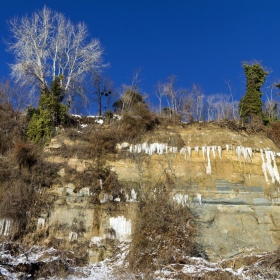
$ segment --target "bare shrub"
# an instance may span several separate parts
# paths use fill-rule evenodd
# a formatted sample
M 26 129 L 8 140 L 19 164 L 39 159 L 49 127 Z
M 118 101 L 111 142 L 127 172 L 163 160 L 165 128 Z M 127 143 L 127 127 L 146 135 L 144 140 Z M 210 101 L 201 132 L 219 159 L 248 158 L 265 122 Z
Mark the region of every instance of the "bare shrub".
M 247 132 L 250 133 L 255 132 L 253 133 L 260 132 L 265 132 L 265 126 L 261 117 L 254 115 L 253 114 L 250 118 L 250 122 L 249 123 L 245 125 L 246 129 Z
M 131 141 L 131 140 L 148 131 L 151 131 L 155 126 L 159 124 L 159 120 L 158 119 L 155 115 L 151 113 L 145 105 L 141 104 L 137 104 L 134 108 L 132 112 L 125 112 L 122 117 L 120 124 L 120 131 L 121 141 Z
M 32 169 L 30 168 L 35 165 L 37 161 L 37 157 L 38 157 L 36 148 L 34 144 L 28 144 L 20 142 L 17 142 L 15 145 L 14 152 L 15 158 L 20 169 L 23 167 L 28 167 L 28 169 Z
M 271 124 L 271 128 L 268 130 L 267 135 L 276 145 L 279 149 L 280 147 L 280 122 L 275 122 Z
M 27 125 L 27 123 L 24 117 L 23 117 L 18 113 L 14 111 L 10 105 L 4 103 L 4 104 L 0 102 L 0 154 L 5 155 L 11 150 L 14 148 L 14 142 L 11 140 L 17 141 L 25 138 L 25 132 Z
M 168 264 L 179 263 L 182 258 L 187 255 L 192 256 L 195 254 L 195 245 L 194 238 L 196 230 L 195 229 L 194 218 L 188 207 L 181 206 L 172 202 L 169 194 L 165 187 L 162 185 L 156 187 L 156 190 L 145 194 L 145 199 L 141 201 L 141 211 L 139 214 L 136 225 L 131 248 L 127 258 L 131 268 L 135 272 L 139 271 L 148 273 Z

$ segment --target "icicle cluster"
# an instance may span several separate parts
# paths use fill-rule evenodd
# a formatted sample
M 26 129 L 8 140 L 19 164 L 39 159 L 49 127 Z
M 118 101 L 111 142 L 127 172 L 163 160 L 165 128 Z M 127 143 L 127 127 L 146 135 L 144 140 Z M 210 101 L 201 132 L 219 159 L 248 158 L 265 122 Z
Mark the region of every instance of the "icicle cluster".
M 185 194 L 178 193 L 173 196 L 173 201 L 183 206 L 189 205 L 188 204 L 189 196 L 186 194 Z
M 113 217 L 110 218 L 110 227 L 115 230 L 116 236 L 120 241 L 126 241 L 124 240 L 130 239 L 131 231 L 132 224 L 130 219 L 128 220 L 123 216 L 119 216 L 115 218 Z
M 0 235 L 8 236 L 11 232 L 11 227 L 12 221 L 8 219 L 1 219 L 0 222 Z
M 144 143 L 142 144 L 130 145 L 130 152 L 137 153 L 145 152 L 147 154 L 152 155 L 155 153 L 161 154 L 171 152 L 177 153 L 177 147 L 168 147 L 168 145 L 167 144 L 155 143 L 150 144 Z
M 252 148 L 240 146 L 237 146 L 236 149 L 236 154 L 238 158 L 239 162 L 241 159 L 241 155 L 242 155 L 246 163 L 247 163 L 248 159 L 248 155 L 250 158 L 252 162 Z
M 206 162 L 205 166 L 206 174 L 212 175 L 211 158 L 216 159 L 217 154 L 222 159 L 222 146 L 201 146 L 203 147 L 195 146 L 193 149 L 189 146 L 181 148 L 178 152 L 178 147 L 170 147 L 166 144 L 159 143 L 155 143 L 151 144 L 144 143 L 142 144 L 130 145 L 129 152 L 135 153 L 139 153 L 144 152 L 150 155 L 157 154 L 171 153 L 175 153 L 179 152 L 179 154 L 184 155 L 185 160 L 192 156 L 192 150 L 194 150 L 197 156 L 201 147 L 201 149 L 203 158 Z M 280 178 L 277 166 L 275 160 L 275 156 L 280 156 L 280 153 L 276 153 L 268 150 L 262 150 L 261 148 L 262 168 L 266 182 L 269 183 L 268 174 L 271 178 L 271 182 L 275 183 L 276 181 L 280 183 Z M 250 159 L 252 162 L 253 156 L 253 150 L 249 147 L 237 146 L 226 144 L 225 149 L 228 154 L 231 149 L 233 153 L 235 153 L 239 161 L 243 158 L 246 164 Z M 127 148 L 129 143 L 125 143 Z M 121 144 L 117 147 L 121 148 Z
M 129 194 L 126 194 L 126 201 L 129 202 L 137 202 L 137 194 L 134 189 L 132 189 L 129 197 Z
M 72 232 L 72 230 L 69 234 L 69 240 L 70 242 L 74 240 L 77 240 L 78 236 L 79 235 L 75 232 Z
M 276 180 L 279 184 L 280 183 L 280 179 L 278 170 L 275 159 L 275 152 L 267 150 L 263 151 L 262 149 L 260 150 L 262 162 L 262 168 L 266 182 L 269 183 L 268 174 L 269 174 L 271 178 L 271 182 L 274 183 L 275 183 Z M 265 158 L 264 156 L 265 154 Z

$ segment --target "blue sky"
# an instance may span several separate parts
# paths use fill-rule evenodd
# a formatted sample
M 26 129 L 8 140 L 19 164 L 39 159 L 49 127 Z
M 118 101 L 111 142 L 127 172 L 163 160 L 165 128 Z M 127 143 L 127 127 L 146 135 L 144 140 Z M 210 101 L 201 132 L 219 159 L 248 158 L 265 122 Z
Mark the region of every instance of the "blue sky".
M 240 99 L 245 91 L 245 79 L 242 66 L 242 61 L 258 60 L 272 72 L 268 77 L 264 90 L 270 84 L 280 79 L 280 22 L 279 17 L 280 1 L 276 0 L 165 0 L 75 0 L 62 1 L 44 0 L 10 0 L 0 6 L 0 29 L 2 38 L 8 38 L 7 21 L 11 17 L 29 14 L 45 5 L 53 10 L 63 13 L 75 23 L 83 21 L 87 24 L 92 37 L 99 38 L 101 43 L 105 50 L 104 60 L 112 65 L 105 73 L 114 81 L 115 87 L 119 87 L 122 83 L 129 84 L 135 69 L 141 68 L 141 82 L 139 86 L 152 98 L 155 84 L 159 81 L 165 81 L 168 76 L 176 74 L 178 87 L 191 88 L 193 83 L 201 85 L 205 94 L 224 93 L 228 92 L 227 86 L 224 80 L 230 81 L 236 99 Z M 5 45 L 0 42 L 0 77 L 8 77 L 9 71 L 7 64 L 13 62 L 13 56 L 5 51 Z

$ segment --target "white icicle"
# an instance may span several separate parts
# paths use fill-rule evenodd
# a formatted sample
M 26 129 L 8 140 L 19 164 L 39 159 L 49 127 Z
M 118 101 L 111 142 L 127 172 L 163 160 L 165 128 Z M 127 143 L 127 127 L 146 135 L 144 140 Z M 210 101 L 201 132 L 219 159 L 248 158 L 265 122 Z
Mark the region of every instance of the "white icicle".
M 152 155 L 155 151 L 155 144 L 153 143 L 151 144 L 150 145 L 150 155 Z
M 218 153 L 220 158 L 222 158 L 222 150 L 221 146 L 219 146 L 217 147 Z
M 134 153 L 138 152 L 137 151 L 137 147 L 138 149 L 137 145 L 134 145 L 133 150 Z
M 273 170 L 273 173 L 275 178 L 278 183 L 280 183 L 280 178 L 278 169 L 275 159 L 275 153 L 273 152 L 271 152 L 271 157 L 273 164 L 273 168 L 272 166 Z
M 226 148 L 227 154 L 229 151 L 229 146 L 230 145 L 226 144 Z
M 37 227 L 38 228 L 43 228 L 45 224 L 45 219 L 43 218 L 38 218 Z
M 241 152 L 241 148 L 242 147 L 238 146 L 236 148 L 236 154 L 238 157 L 239 162 L 240 160 Z
M 11 221 L 7 219 L 5 221 L 5 225 L 4 234 L 2 235 L 7 236 L 9 235 L 11 230 L 10 231 L 11 227 Z
M 252 155 L 252 148 L 249 148 L 248 146 L 247 151 L 247 152 L 252 162 L 253 153 Z
M 187 152 L 186 148 L 181 148 L 180 153 L 181 154 L 183 154 L 186 161 L 186 152 Z
M 202 206 L 202 198 L 201 194 L 197 193 L 197 196 L 198 202 L 200 206 L 201 208 Z
M 133 150 L 133 145 L 131 143 L 130 147 L 129 151 L 130 151 L 131 154 Z
M 206 170 L 206 174 L 210 174 L 209 175 L 212 173 L 211 168 L 210 152 L 210 148 L 212 147 L 207 146 L 207 161 L 208 159 Z
M 266 164 L 264 160 L 263 151 L 261 148 L 260 151 L 262 162 L 262 171 L 263 171 L 266 182 L 269 183 L 269 181 L 267 175 L 266 168 Z
M 189 145 L 187 148 L 188 152 L 188 156 L 191 157 L 191 147 Z
M 161 154 L 163 154 L 164 153 L 166 148 L 166 144 L 161 144 Z
M 247 153 L 247 148 L 246 148 L 242 146 L 241 148 L 241 152 L 244 158 L 245 162 L 246 164 L 247 162 L 247 156 L 248 158 Z
M 4 230 L 5 223 L 5 219 L 1 219 L 0 222 L 0 234 L 1 236 Z
M 199 147 L 197 146 L 196 145 L 195 150 L 196 154 L 199 155 Z
M 203 159 L 205 159 L 206 147 L 204 146 L 202 146 L 202 151 Z
M 275 179 L 272 166 L 271 163 L 271 151 L 265 151 L 266 161 L 267 161 L 266 164 L 267 171 L 268 171 L 271 177 L 272 183 L 275 183 Z
M 212 146 L 212 151 L 213 157 L 215 160 L 216 156 L 216 146 Z

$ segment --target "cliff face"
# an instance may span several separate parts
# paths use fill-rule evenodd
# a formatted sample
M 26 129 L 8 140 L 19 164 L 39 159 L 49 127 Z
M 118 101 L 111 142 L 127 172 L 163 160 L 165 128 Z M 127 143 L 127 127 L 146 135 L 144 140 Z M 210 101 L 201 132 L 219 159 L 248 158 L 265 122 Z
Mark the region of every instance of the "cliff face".
M 278 166 L 279 162 L 275 152 L 276 148 L 272 141 L 262 136 L 251 136 L 226 130 L 222 130 L 213 126 L 202 127 L 198 125 L 187 129 L 181 129 L 170 131 L 159 131 L 172 139 L 172 136 L 180 137 L 186 144 L 186 150 L 180 149 L 173 153 L 172 148 L 168 147 L 168 153 L 164 152 L 159 156 L 156 151 L 148 160 L 143 162 L 145 172 L 139 175 L 139 162 L 133 163 L 129 160 L 123 160 L 111 163 L 121 179 L 128 181 L 139 180 L 140 176 L 150 178 L 159 178 L 163 172 L 174 173 L 177 182 L 172 190 L 173 195 L 188 195 L 185 201 L 196 214 L 199 227 L 198 241 L 205 250 L 210 259 L 215 260 L 249 251 L 272 251 L 279 246 L 280 212 L 279 203 L 280 199 Z M 137 148 L 132 145 L 132 152 L 137 157 Z
M 97 202 L 89 186 L 78 186 L 74 183 L 53 185 L 48 192 L 54 203 L 53 209 L 48 213 L 40 213 L 37 228 L 41 230 L 48 230 L 49 237 L 53 236 L 80 252 L 86 252 L 91 261 L 98 261 L 112 254 L 118 241 L 130 241 L 138 211 L 138 201 L 141 188 L 147 189 L 168 174 L 173 182 L 169 192 L 175 203 L 186 204 L 195 214 L 199 229 L 197 240 L 211 261 L 249 251 L 258 252 L 275 250 L 280 245 L 280 201 L 279 182 L 277 150 L 273 142 L 263 136 L 252 136 L 209 125 L 205 126 L 197 124 L 192 126 L 161 128 L 146 136 L 142 143 L 119 143 L 117 157 L 106 161 L 126 187 L 125 191 L 126 201 L 101 191 Z M 53 140 L 45 150 L 46 160 L 53 162 L 65 162 L 82 175 L 91 160 L 74 157 L 64 158 L 59 155 L 59 149 L 64 145 L 72 145 L 72 142 L 61 135 Z M 2 229 L 0 224 L 0 233 L 9 234 L 3 221 Z M 62 179 L 65 175 L 63 168 L 59 172 Z

